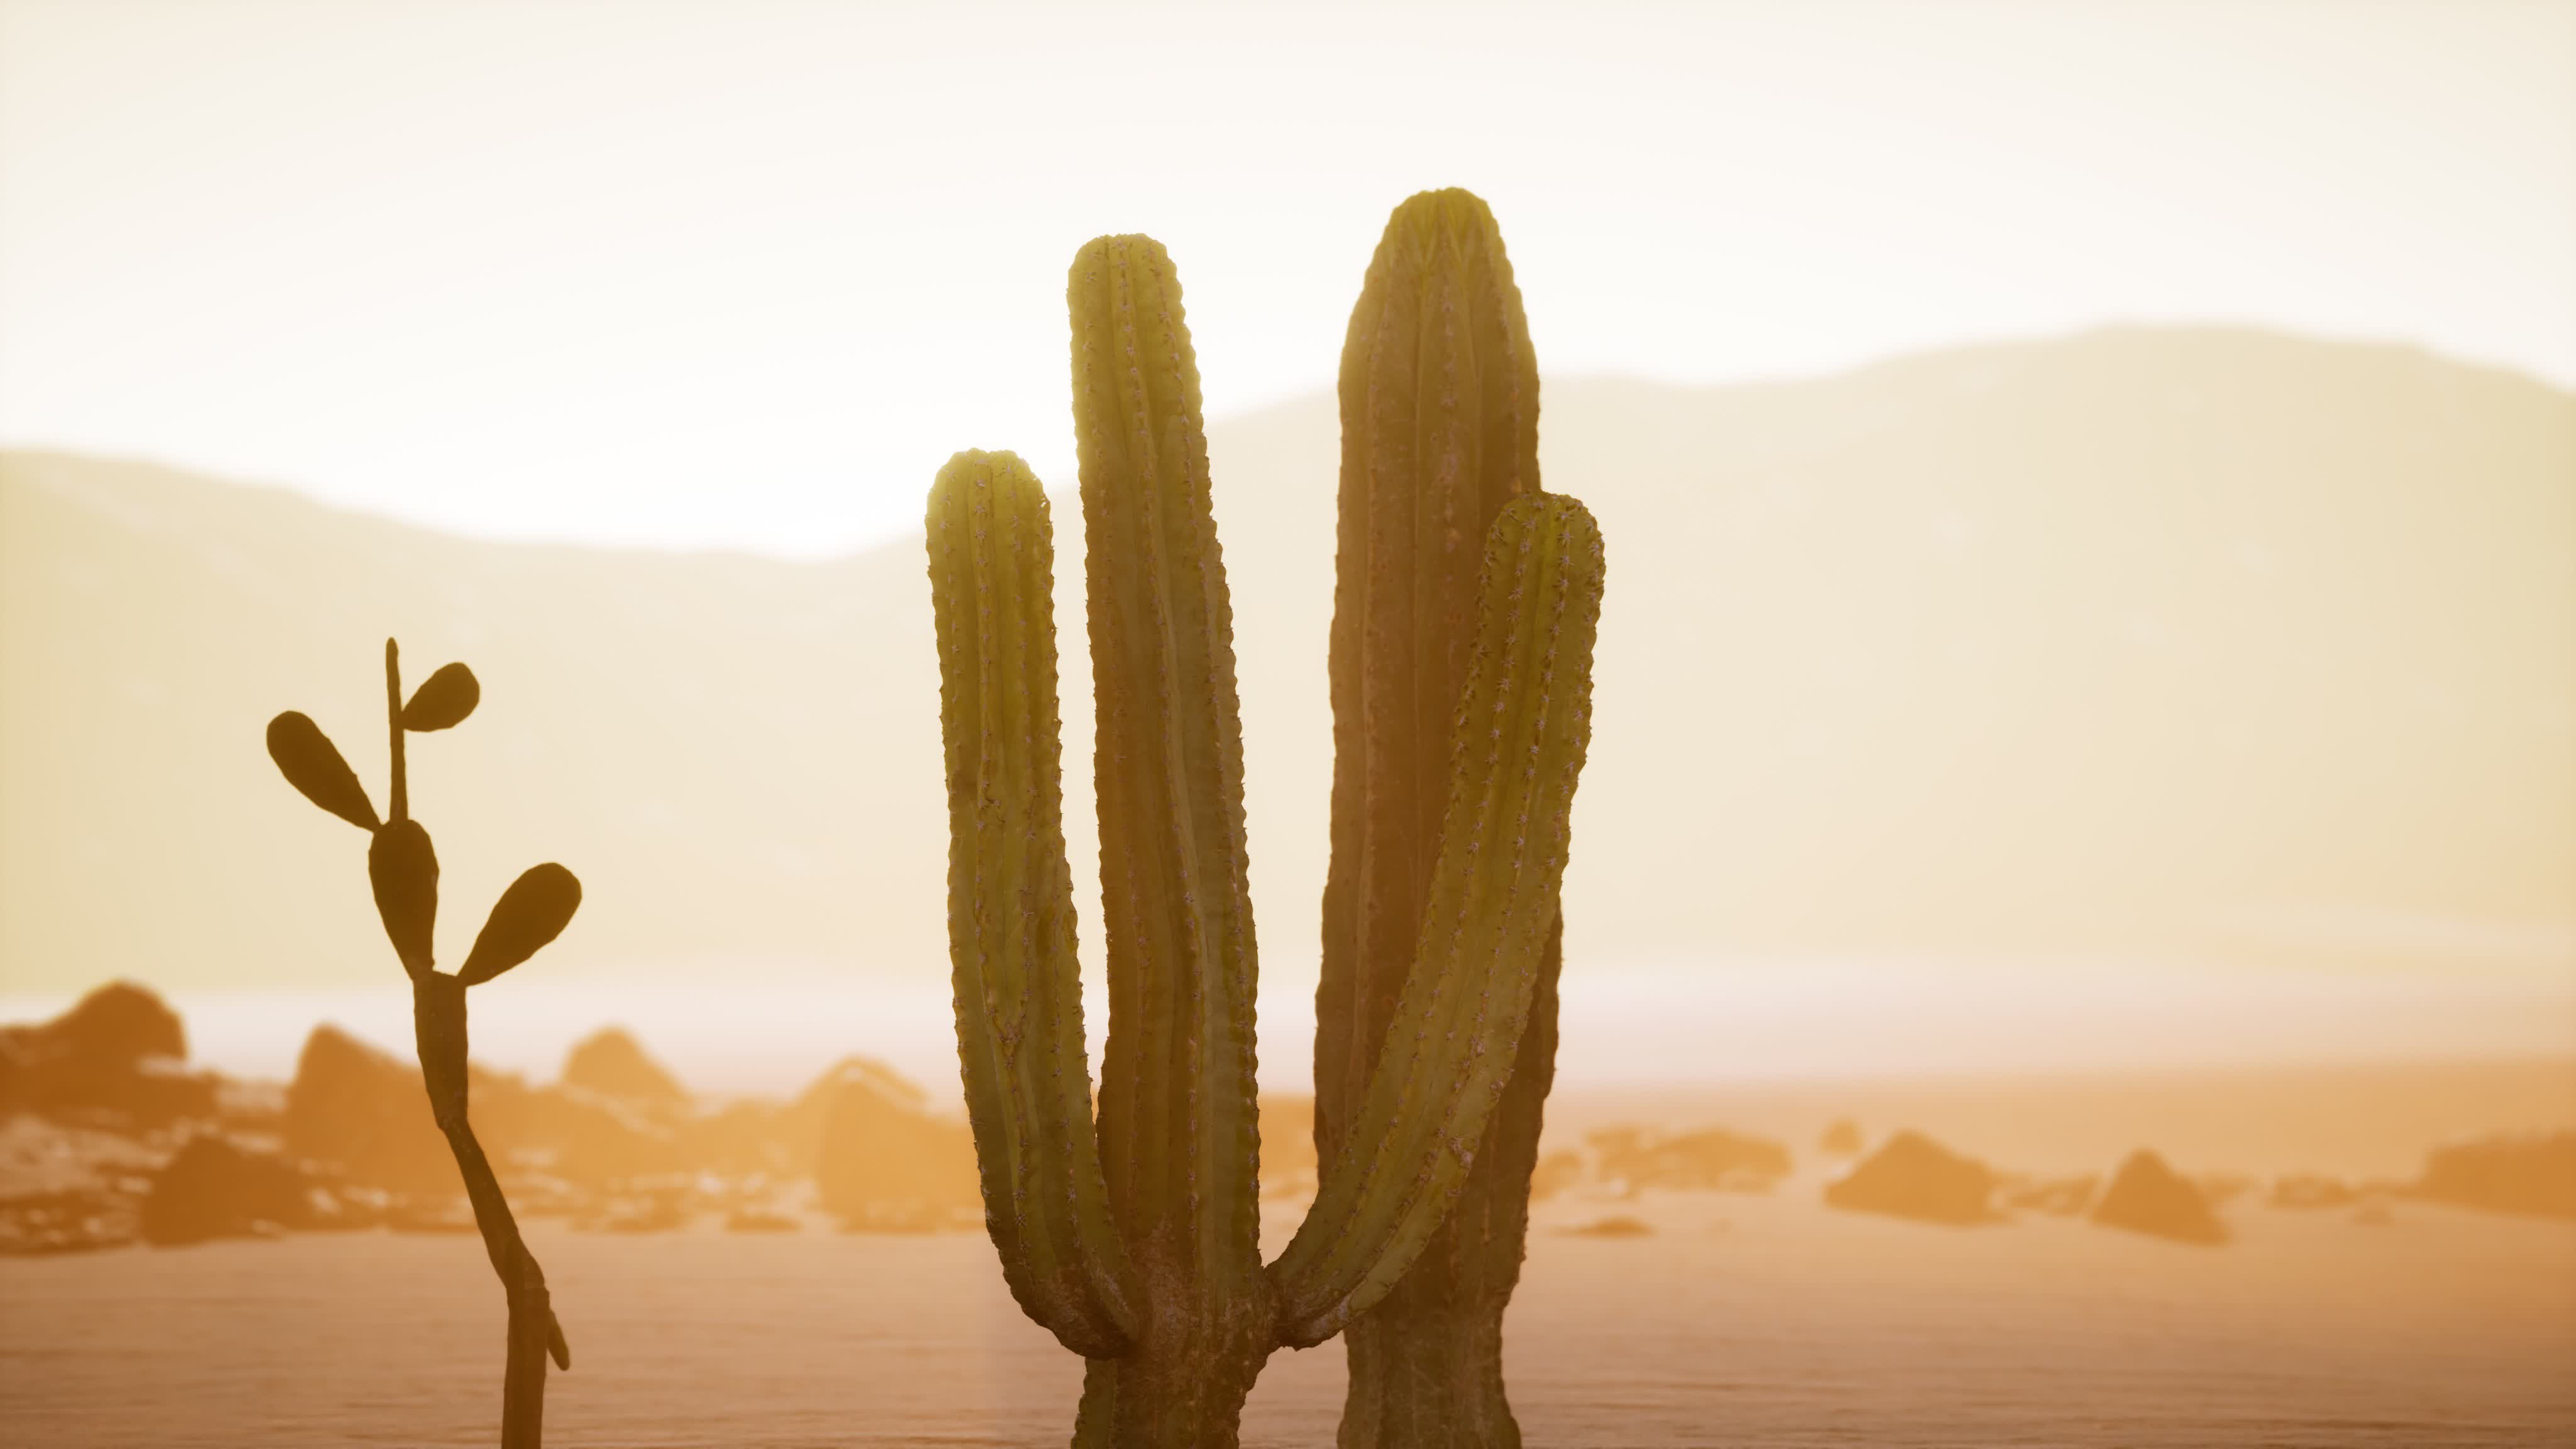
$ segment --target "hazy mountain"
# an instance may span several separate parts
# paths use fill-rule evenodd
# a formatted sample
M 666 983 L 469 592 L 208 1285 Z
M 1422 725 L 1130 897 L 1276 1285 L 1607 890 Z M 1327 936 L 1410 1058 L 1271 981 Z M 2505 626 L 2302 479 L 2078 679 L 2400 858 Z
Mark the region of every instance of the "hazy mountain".
M 1568 883 L 1569 949 L 1578 962 L 1732 954 L 2183 955 L 2485 967 L 2576 959 L 2576 397 L 2418 352 L 2217 331 L 2122 331 L 1917 357 L 1826 380 L 1694 392 L 1611 380 L 1549 383 L 1542 420 L 1547 483 L 1593 506 L 1611 550 L 1593 747 Z M 372 919 L 360 835 L 295 798 L 263 755 L 264 721 L 289 706 L 315 715 L 382 798 L 382 638 L 400 636 L 412 676 L 463 657 L 485 683 L 477 717 L 412 747 L 415 805 L 442 848 L 444 960 L 456 960 L 498 889 L 523 865 L 560 858 L 587 883 L 583 916 L 540 970 L 944 973 L 944 829 L 927 587 L 917 540 L 825 565 L 467 542 L 137 464 L 18 453 L 0 458 L 0 986 L 65 991 L 123 972 L 178 986 L 392 983 L 397 968 Z M 1337 443 L 1332 401 L 1318 396 L 1213 429 L 1220 526 L 1235 594 L 1258 914 L 1274 971 L 1312 971 L 1330 758 L 1324 675 Z M 1059 503 L 1059 635 L 1068 651 L 1066 745 L 1078 874 L 1089 879 L 1087 664 L 1080 663 L 1078 513 Z

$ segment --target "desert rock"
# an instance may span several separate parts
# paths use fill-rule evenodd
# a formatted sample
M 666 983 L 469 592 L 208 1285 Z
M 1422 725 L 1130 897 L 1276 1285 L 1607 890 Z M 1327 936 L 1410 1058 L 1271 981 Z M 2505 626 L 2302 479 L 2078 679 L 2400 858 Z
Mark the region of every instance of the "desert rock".
M 1624 1183 L 1629 1190 L 1766 1190 L 1792 1167 L 1789 1151 L 1777 1142 L 1712 1128 L 1669 1136 L 1624 1125 L 1592 1133 L 1588 1138 L 1602 1180 Z
M 303 1226 L 312 1213 L 309 1185 L 295 1165 L 278 1155 L 249 1149 L 218 1135 L 206 1134 L 191 1138 L 155 1176 L 140 1213 L 140 1234 L 155 1246 L 175 1246 L 215 1239 L 272 1233 Z
M 2090 1216 L 2095 1223 L 2180 1242 L 2213 1245 L 2225 1242 L 2229 1235 L 2202 1186 L 2178 1174 L 2151 1150 L 2134 1152 L 2116 1174 Z
M 919 1089 L 884 1065 L 857 1057 L 841 1063 L 818 1089 L 826 1089 L 828 1102 L 815 1172 L 823 1206 L 850 1227 L 914 1230 L 980 1222 L 981 1197 L 971 1136 L 965 1122 L 929 1114 Z
M 628 1032 L 612 1026 L 595 1033 L 571 1049 L 562 1072 L 562 1083 L 605 1097 L 643 1103 L 662 1110 L 685 1110 L 691 1102 L 688 1091 L 667 1068 L 650 1056 Z
M 2576 1218 L 2576 1131 L 2546 1135 L 2502 1136 L 2437 1148 L 2429 1154 L 2423 1175 L 2410 1190 L 2412 1196 L 2499 1213 Z
M 1885 1214 L 1921 1221 L 1957 1225 L 1977 1224 L 1999 1219 L 1990 1203 L 1999 1178 L 1982 1163 L 1959 1155 L 1917 1132 L 1904 1130 L 1823 1192 L 1828 1205 L 1847 1210 Z
M 216 1083 L 212 1076 L 190 1074 L 185 1067 L 186 1039 L 181 1019 L 152 992 L 126 982 L 114 982 L 91 992 L 60 1017 L 37 1025 L 0 1028 L 0 1114 L 25 1111 L 114 1131 L 143 1132 L 215 1113 Z
M 2273 1208 L 2287 1210 L 2314 1210 L 2338 1208 L 2358 1203 L 2363 1195 L 2359 1190 L 2340 1179 L 2316 1174 L 2290 1174 L 2275 1180 L 2268 1198 L 2268 1205 Z
M 289 1154 L 318 1164 L 351 1182 L 397 1192 L 443 1196 L 463 1193 L 462 1179 L 445 1140 L 437 1128 L 417 1069 L 327 1024 L 309 1035 L 286 1095 L 283 1132 Z

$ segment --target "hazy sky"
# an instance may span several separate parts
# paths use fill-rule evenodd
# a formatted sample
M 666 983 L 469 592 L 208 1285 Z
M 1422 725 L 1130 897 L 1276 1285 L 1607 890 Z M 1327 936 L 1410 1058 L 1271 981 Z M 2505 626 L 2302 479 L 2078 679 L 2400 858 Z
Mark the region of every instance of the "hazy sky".
M 1818 372 L 1908 350 L 2126 321 L 2215 320 L 2420 343 L 2576 385 L 2576 4 L 1751 3 L 1670 7 L 903 9 L 754 0 L 701 4 L 0 2 L 0 442 L 138 454 L 481 534 L 833 553 L 912 525 L 934 468 L 960 446 L 1014 448 L 1070 480 L 1062 272 L 1078 244 L 1101 231 L 1150 231 L 1178 258 L 1213 413 L 1329 385 L 1350 302 L 1386 212 L 1410 191 L 1455 183 L 1483 192 L 1504 222 L 1545 369 L 1710 382 Z

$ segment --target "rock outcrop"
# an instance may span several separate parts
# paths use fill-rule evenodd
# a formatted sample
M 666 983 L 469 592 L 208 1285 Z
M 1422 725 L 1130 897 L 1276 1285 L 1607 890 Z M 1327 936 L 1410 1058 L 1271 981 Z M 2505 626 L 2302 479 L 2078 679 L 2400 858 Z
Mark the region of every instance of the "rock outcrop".
M 2203 1186 L 2177 1173 L 2154 1152 L 2142 1150 L 2132 1154 L 2115 1175 L 2090 1214 L 2094 1223 L 2184 1243 L 2213 1246 L 2225 1242 L 2230 1236 Z
M 314 1213 L 310 1185 L 295 1164 L 276 1154 L 251 1149 L 218 1135 L 193 1136 L 152 1179 L 152 1187 L 141 1206 L 140 1232 L 145 1241 L 164 1248 L 223 1238 L 270 1235 L 307 1226 Z
M 1956 1154 L 1916 1131 L 1900 1132 L 1841 1179 L 1825 1187 L 1824 1200 L 1832 1207 L 1950 1225 L 1971 1225 L 2000 1220 L 1991 1203 L 1999 1176 L 1981 1162 Z
M 436 1127 L 417 1068 L 326 1024 L 309 1035 L 287 1092 L 282 1122 L 287 1153 L 347 1182 L 402 1194 L 437 1196 L 462 1195 L 463 1181 L 445 1140 Z
M 2491 1212 L 2576 1219 L 2576 1131 L 2544 1135 L 2501 1136 L 2436 1148 L 2429 1154 L 2423 1174 L 2409 1190 L 2409 1196 Z
M 1776 1142 L 1712 1127 L 1671 1136 L 1628 1125 L 1596 1131 L 1587 1137 L 1600 1179 L 1625 1185 L 1626 1189 L 1766 1191 L 1793 1168 L 1788 1148 Z
M 854 1057 L 837 1066 L 816 1088 L 827 1102 L 815 1171 L 822 1206 L 850 1227 L 894 1231 L 920 1231 L 980 1224 L 982 1204 L 972 1140 L 965 1122 L 928 1113 L 921 1090 L 881 1063 Z
M 648 1110 L 686 1114 L 692 1102 L 689 1092 L 665 1066 L 651 1057 L 625 1029 L 610 1027 L 594 1033 L 570 1050 L 560 1078 L 565 1086 L 583 1089 L 602 1098 L 631 1103 Z
M 1260 1154 L 1259 1179 L 1261 1194 L 1266 1200 L 1311 1200 L 1320 1177 L 1314 1138 L 1314 1098 L 1307 1094 L 1264 1094 L 1256 1099 Z
M 2364 1196 L 2358 1188 L 2337 1178 L 2315 1174 L 2289 1174 L 2276 1179 L 2268 1195 L 2267 1204 L 2274 1209 L 2304 1211 L 2334 1209 L 2357 1204 Z
M 1581 1154 L 1568 1150 L 1547 1152 L 1535 1164 L 1532 1175 L 1530 1197 L 1533 1203 L 1548 1201 L 1581 1184 L 1585 1176 L 1585 1164 Z
M 23 1111 L 110 1131 L 140 1133 L 215 1114 L 217 1083 L 211 1074 L 191 1074 L 185 1066 L 186 1038 L 180 1018 L 152 992 L 130 983 L 116 982 L 94 990 L 61 1016 L 42 1024 L 0 1027 L 0 1116 Z

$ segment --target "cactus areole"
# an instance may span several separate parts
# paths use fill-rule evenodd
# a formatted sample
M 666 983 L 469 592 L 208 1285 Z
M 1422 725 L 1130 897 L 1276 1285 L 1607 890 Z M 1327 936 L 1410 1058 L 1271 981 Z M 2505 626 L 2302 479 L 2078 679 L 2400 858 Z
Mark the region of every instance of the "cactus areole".
M 927 514 L 950 825 L 950 935 L 961 1065 L 990 1229 L 1010 1289 L 1025 1311 L 1088 1361 L 1076 1446 L 1232 1446 L 1245 1396 L 1270 1352 L 1322 1343 L 1378 1303 L 1424 1250 L 1462 1189 L 1507 1084 L 1554 941 L 1572 798 L 1589 736 L 1590 663 L 1604 567 L 1599 534 L 1580 503 L 1533 493 L 1502 508 L 1480 540 L 1470 646 L 1453 695 L 1437 849 L 1397 997 L 1309 1216 L 1276 1262 L 1259 1259 L 1253 1012 L 1256 970 L 1229 596 L 1214 526 L 1197 372 L 1170 259 L 1150 238 L 1109 236 L 1084 246 L 1071 269 L 1072 360 L 1097 730 L 1095 755 L 1110 1018 L 1095 1121 L 1083 1031 L 1072 890 L 1061 816 L 1051 517 L 1044 489 L 1013 454 L 959 453 L 938 475 Z

